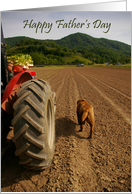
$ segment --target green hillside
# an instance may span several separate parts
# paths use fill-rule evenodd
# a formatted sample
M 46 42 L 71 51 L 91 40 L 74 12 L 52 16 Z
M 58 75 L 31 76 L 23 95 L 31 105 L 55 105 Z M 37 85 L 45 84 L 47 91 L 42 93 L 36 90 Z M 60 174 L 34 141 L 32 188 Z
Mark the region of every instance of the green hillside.
M 78 49 L 89 50 L 87 51 L 94 49 L 108 49 L 116 51 L 122 51 L 127 53 L 131 52 L 130 51 L 131 46 L 124 43 L 117 41 L 110 40 L 103 38 L 93 38 L 93 37 L 86 34 L 80 33 L 76 33 L 67 36 L 59 40 L 55 40 L 56 43 L 65 47 L 71 48 L 75 48 L 76 47 Z
M 84 63 L 85 65 L 99 63 L 104 64 L 102 63 L 109 62 L 115 64 L 119 62 L 124 64 L 125 63 L 131 63 L 131 46 L 121 42 L 117 41 L 110 40 L 102 38 L 94 38 L 86 34 L 80 33 L 74 33 L 76 34 L 71 34 L 59 40 L 40 40 L 27 37 L 17 37 L 7 38 L 5 39 L 7 46 L 7 54 L 10 55 L 19 54 L 17 53 L 26 54 L 30 54 L 34 60 L 34 64 L 71 64 Z

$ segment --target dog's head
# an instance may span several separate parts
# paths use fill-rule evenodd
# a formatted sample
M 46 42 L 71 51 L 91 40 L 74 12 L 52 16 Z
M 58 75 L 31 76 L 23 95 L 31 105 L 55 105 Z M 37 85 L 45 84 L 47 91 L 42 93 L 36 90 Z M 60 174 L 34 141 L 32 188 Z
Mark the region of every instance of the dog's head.
M 84 99 L 80 99 L 77 101 L 77 105 L 81 102 L 86 101 Z

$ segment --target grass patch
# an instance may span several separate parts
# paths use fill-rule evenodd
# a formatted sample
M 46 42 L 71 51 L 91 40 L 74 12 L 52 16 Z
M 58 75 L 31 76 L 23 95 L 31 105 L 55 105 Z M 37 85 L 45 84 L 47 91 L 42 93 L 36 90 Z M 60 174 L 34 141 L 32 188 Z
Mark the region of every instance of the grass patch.
M 67 56 L 63 57 L 63 59 L 65 62 L 66 63 L 72 64 L 72 60 L 73 61 L 77 59 L 80 61 L 83 61 L 84 65 L 88 65 L 86 64 L 93 62 L 91 61 L 90 60 L 83 57 L 82 57 L 80 53 L 79 54 L 70 56 L 71 57 Z

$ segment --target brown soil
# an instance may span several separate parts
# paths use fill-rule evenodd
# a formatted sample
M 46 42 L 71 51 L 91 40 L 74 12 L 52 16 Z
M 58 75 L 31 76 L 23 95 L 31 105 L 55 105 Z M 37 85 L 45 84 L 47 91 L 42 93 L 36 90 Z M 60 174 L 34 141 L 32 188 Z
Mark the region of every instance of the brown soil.
M 54 70 L 55 74 L 51 73 L 52 75 L 46 79 L 51 84 L 52 91 L 56 92 L 57 99 L 56 120 L 56 133 L 55 152 L 53 161 L 50 167 L 42 171 L 36 171 L 23 168 L 19 163 L 19 158 L 14 155 L 15 147 L 13 143 L 3 157 L 1 167 L 1 192 L 61 192 L 65 191 L 70 192 L 104 192 L 108 191 L 113 192 L 131 192 L 131 68 L 89 67 L 73 67 L 56 70 Z M 86 123 L 83 132 L 77 132 L 81 128 L 77 124 L 76 107 L 76 103 L 79 98 L 84 98 L 94 107 L 95 117 L 95 125 L 93 137 L 92 139 L 88 139 L 90 128 Z M 40 72 L 41 77 L 43 73 Z

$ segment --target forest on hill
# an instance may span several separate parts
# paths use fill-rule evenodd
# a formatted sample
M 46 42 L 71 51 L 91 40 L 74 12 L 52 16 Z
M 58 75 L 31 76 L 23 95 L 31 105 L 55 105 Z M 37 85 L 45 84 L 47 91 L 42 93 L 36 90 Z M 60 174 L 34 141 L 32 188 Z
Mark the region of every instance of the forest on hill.
M 117 64 L 119 61 L 122 65 L 123 64 L 131 63 L 131 46 L 121 42 L 102 38 L 94 38 L 86 34 L 80 33 L 74 33 L 76 34 L 71 34 L 61 39 L 57 40 L 43 40 L 35 39 L 27 37 L 19 37 L 5 38 L 5 39 L 7 46 L 7 55 L 9 56 L 19 54 L 27 54 L 31 55 L 34 62 L 34 65 L 41 65 L 74 64 L 83 63 L 86 65 L 99 64 L 103 64 L 106 62 L 112 63 L 113 64 Z

